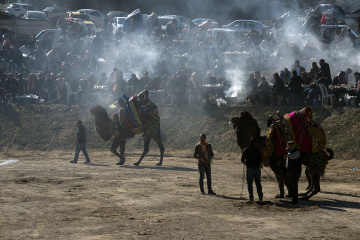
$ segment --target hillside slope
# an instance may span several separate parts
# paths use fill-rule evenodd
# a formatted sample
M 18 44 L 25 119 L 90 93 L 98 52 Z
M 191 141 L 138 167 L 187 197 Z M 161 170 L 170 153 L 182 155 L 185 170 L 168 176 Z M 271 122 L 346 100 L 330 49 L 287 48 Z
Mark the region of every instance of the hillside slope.
M 86 109 L 79 106 L 55 105 L 32 105 L 28 106 L 14 105 L 0 106 L 0 130 L 1 134 L 0 145 L 0 150 L 5 152 L 14 151 L 39 150 L 47 151 L 52 150 L 72 150 L 76 129 L 75 123 L 78 118 L 82 120 L 87 129 L 88 148 L 99 149 L 109 149 L 111 142 L 104 142 L 95 132 L 94 117 Z M 228 152 L 232 151 L 240 153 L 240 149 L 237 147 L 234 136 L 234 131 L 228 124 L 231 117 L 239 115 L 240 111 L 248 111 L 257 119 L 263 134 L 266 134 L 266 121 L 269 114 L 275 115 L 278 110 L 283 114 L 303 108 L 305 106 L 287 107 L 233 106 L 219 108 L 215 106 L 192 106 L 186 105 L 180 106 L 158 105 L 161 118 L 161 130 L 164 144 L 166 151 L 192 149 L 200 133 L 206 133 L 215 150 L 222 152 Z M 360 124 L 358 120 L 359 109 L 353 108 L 323 108 L 317 105 L 314 109 L 314 119 L 320 123 L 326 134 L 329 147 L 333 148 L 337 156 L 347 159 L 356 158 L 360 152 Z M 127 149 L 143 149 L 142 136 L 138 135 L 127 142 Z M 158 151 L 157 147 L 152 143 L 151 151 Z M 110 116 L 118 110 L 111 110 Z

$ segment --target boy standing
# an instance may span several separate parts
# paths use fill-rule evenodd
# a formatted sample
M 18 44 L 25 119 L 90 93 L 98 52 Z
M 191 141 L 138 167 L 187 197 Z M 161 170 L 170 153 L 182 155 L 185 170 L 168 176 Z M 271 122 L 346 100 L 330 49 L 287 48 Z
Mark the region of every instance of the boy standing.
M 87 161 L 83 162 L 87 164 L 90 163 L 90 159 L 86 150 L 86 134 L 85 132 L 86 128 L 82 125 L 82 121 L 80 120 L 78 120 L 76 124 L 76 125 L 78 128 L 77 135 L 76 133 L 76 138 L 75 142 L 76 146 L 74 160 L 70 161 L 70 163 L 77 163 L 80 150 L 82 151 Z

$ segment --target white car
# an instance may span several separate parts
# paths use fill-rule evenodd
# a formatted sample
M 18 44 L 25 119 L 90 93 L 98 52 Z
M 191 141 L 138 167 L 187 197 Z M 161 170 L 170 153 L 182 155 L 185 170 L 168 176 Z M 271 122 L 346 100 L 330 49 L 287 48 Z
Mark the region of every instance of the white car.
M 218 25 L 218 22 L 217 21 L 213 19 L 201 18 L 197 18 L 195 19 L 194 19 L 190 22 L 194 23 L 197 27 L 198 26 L 202 23 L 208 21 L 213 25 L 211 26 L 215 26 L 214 27 Z
M 184 28 L 186 28 L 189 32 L 190 28 L 190 23 L 188 19 L 182 16 L 178 15 L 162 15 L 164 16 L 159 16 L 158 18 L 161 25 L 162 31 L 164 32 L 166 28 L 166 24 L 174 19 L 176 19 L 179 25 L 179 27 Z
M 244 33 L 248 33 L 250 30 L 254 30 L 260 33 L 264 28 L 267 32 L 268 26 L 263 25 L 261 22 L 250 20 L 237 20 L 233 22 L 222 26 L 224 28 L 234 30 L 238 32 Z
M 122 32 L 123 30 L 123 24 L 125 20 L 128 17 L 115 17 L 112 19 L 113 31 L 115 33 L 119 27 Z
M 40 11 L 27 11 L 24 16 L 24 19 L 34 19 L 43 20 L 47 21 L 48 19 L 47 15 L 44 12 Z
M 25 15 L 27 11 L 40 11 L 42 10 L 37 7 L 29 4 L 23 4 L 17 3 L 15 4 L 16 3 L 12 4 L 8 7 L 6 9 L 6 13 L 15 17 L 17 17 L 21 18 Z
M 89 9 L 81 9 L 76 12 L 83 12 L 87 14 L 94 23 L 95 25 L 95 27 L 100 27 L 101 29 L 104 25 L 104 20 L 106 16 L 101 12 L 97 10 Z

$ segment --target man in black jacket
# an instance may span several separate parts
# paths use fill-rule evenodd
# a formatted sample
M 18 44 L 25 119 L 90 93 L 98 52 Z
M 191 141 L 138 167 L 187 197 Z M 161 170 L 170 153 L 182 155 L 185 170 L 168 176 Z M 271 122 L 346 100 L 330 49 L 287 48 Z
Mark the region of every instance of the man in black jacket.
M 274 73 L 273 78 L 274 76 L 274 81 L 272 89 L 272 95 L 274 104 L 275 106 L 278 99 L 277 97 L 280 96 L 281 101 L 280 104 L 283 105 L 286 103 L 286 97 L 283 97 L 286 95 L 286 91 L 284 83 L 284 81 L 280 78 L 278 73 Z
M 328 75 L 331 80 L 331 74 L 330 67 L 328 63 L 326 63 L 324 59 L 322 59 L 319 61 L 320 67 L 320 71 L 324 73 L 325 75 L 325 73 L 328 74 Z
M 292 71 L 292 76 L 289 83 L 288 82 L 289 91 L 288 89 L 289 96 L 288 96 L 290 104 L 292 105 L 297 103 L 301 98 L 301 95 L 303 90 L 302 86 L 303 82 L 303 79 L 299 76 L 298 76 L 296 71 Z
M 291 190 L 289 191 L 292 197 L 292 199 L 291 203 L 296 204 L 298 203 L 298 183 L 301 173 L 302 169 L 301 165 L 300 152 L 295 146 L 295 142 L 290 140 L 287 144 L 287 150 L 288 154 L 287 156 L 286 167 L 288 171 L 288 177 L 290 181 Z
M 205 194 L 203 184 L 204 177 L 204 173 L 206 174 L 207 180 L 208 194 L 215 195 L 216 195 L 213 191 L 211 185 L 211 162 L 214 155 L 211 144 L 208 144 L 206 140 L 206 135 L 201 133 L 200 138 L 200 142 L 195 146 L 194 157 L 194 158 L 198 159 L 198 167 L 200 175 L 199 182 L 199 183 L 201 194 Z
M 261 182 L 261 170 L 262 154 L 260 149 L 256 146 L 257 142 L 257 140 L 253 138 L 250 141 L 250 146 L 244 149 L 241 159 L 242 163 L 246 164 L 247 169 L 246 174 L 249 196 L 249 202 L 253 202 L 254 200 L 253 191 L 253 187 L 252 185 L 254 179 L 256 181 L 255 182 L 259 199 L 259 201 L 263 201 L 263 196 Z
M 82 121 L 80 120 L 78 120 L 76 124 L 77 128 L 78 126 L 78 131 L 76 135 L 76 138 L 75 142 L 76 146 L 74 160 L 70 161 L 70 163 L 77 163 L 80 151 L 82 151 L 87 161 L 83 162 L 87 164 L 90 163 L 90 159 L 88 154 L 86 150 L 86 131 L 85 133 L 86 128 L 82 125 Z

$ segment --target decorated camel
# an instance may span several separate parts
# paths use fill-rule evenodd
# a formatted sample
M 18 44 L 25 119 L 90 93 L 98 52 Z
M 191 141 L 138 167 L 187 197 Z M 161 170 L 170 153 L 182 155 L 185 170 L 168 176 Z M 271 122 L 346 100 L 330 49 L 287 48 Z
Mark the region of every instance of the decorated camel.
M 302 194 L 302 199 L 309 199 L 320 191 L 320 177 L 323 176 L 328 160 L 332 159 L 334 155 L 333 151 L 329 148 L 325 148 L 326 144 L 326 140 L 324 132 L 320 125 L 312 120 L 312 108 L 308 107 L 301 110 L 292 112 L 282 117 L 278 112 L 278 118 L 274 119 L 271 115 L 268 120 L 268 131 L 266 136 L 261 136 L 259 127 L 256 119 L 254 119 L 250 113 L 246 111 L 241 112 L 240 117 L 235 117 L 230 120 L 236 132 L 238 145 L 242 150 L 248 146 L 251 138 L 257 139 L 261 150 L 263 154 L 263 161 L 265 166 L 269 166 L 276 176 L 280 192 L 281 193 L 275 197 L 284 198 L 284 184 L 290 189 L 286 176 L 286 170 L 285 166 L 287 157 L 286 146 L 287 141 L 295 141 L 296 147 L 300 150 L 302 163 L 308 167 L 311 178 L 311 186 L 308 191 Z
M 125 145 L 126 139 L 133 138 L 136 134 L 143 133 L 144 145 L 144 150 L 139 160 L 133 165 L 139 165 L 148 152 L 151 139 L 153 139 L 157 142 L 161 154 L 159 163 L 156 165 L 162 165 L 164 151 L 165 149 L 162 143 L 160 133 L 160 118 L 158 112 L 157 106 L 148 99 L 148 91 L 144 91 L 139 94 L 135 95 L 123 103 L 123 107 L 120 108 L 119 113 L 114 115 L 114 118 L 110 119 L 106 111 L 106 109 L 99 105 L 93 106 L 89 110 L 95 117 L 95 124 L 97 132 L 103 140 L 108 141 L 114 136 L 111 149 L 111 152 L 120 158 L 120 162 L 116 165 L 123 165 L 125 162 Z M 116 150 L 120 145 L 120 153 Z

